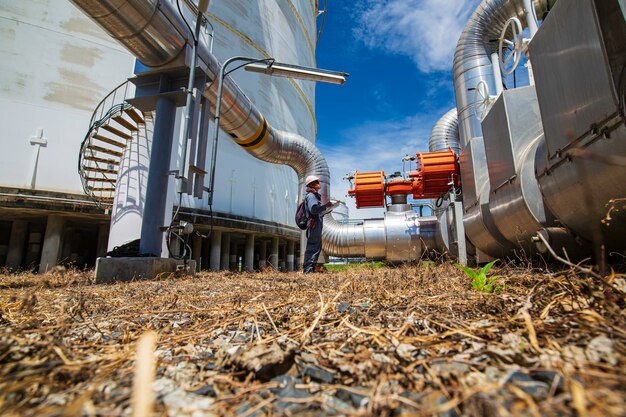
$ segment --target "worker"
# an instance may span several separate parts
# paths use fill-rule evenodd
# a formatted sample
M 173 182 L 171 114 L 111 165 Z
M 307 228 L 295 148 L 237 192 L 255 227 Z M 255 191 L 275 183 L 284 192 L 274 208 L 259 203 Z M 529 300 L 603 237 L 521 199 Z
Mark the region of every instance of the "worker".
M 315 272 L 315 267 L 321 251 L 322 243 L 323 216 L 327 208 L 331 207 L 332 203 L 328 202 L 324 204 L 321 203 L 321 197 L 318 191 L 321 187 L 319 176 L 310 175 L 305 179 L 306 188 L 305 205 L 309 218 L 306 231 L 307 241 L 306 250 L 304 256 L 303 269 L 304 273 L 310 273 Z

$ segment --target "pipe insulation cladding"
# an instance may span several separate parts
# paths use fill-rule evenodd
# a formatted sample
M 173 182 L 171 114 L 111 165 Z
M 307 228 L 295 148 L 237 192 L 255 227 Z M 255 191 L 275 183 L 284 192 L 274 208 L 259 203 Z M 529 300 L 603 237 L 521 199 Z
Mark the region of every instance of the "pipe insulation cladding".
M 470 17 L 458 41 L 454 56 L 453 65 L 454 83 L 458 115 L 459 131 L 462 153 L 460 159 L 463 187 L 464 223 L 468 238 L 478 250 L 479 258 L 506 257 L 516 247 L 504 237 L 497 227 L 489 210 L 492 187 L 498 186 L 490 184 L 481 120 L 477 115 L 478 102 L 474 102 L 473 93 L 481 82 L 486 83 L 489 93 L 497 92 L 491 56 L 497 49 L 497 40 L 500 36 L 500 31 L 509 18 L 518 17 L 522 22 L 526 21 L 525 16 L 524 0 L 483 0 Z M 534 0 L 533 4 L 537 15 L 541 16 L 548 8 L 550 0 Z
M 114 38 L 124 46 L 143 63 L 156 68 L 168 65 L 183 58 L 191 38 L 189 30 L 172 2 L 152 0 L 72 0 L 78 7 Z M 317 175 L 320 179 L 322 201 L 329 201 L 330 174 L 326 160 L 316 146 L 305 138 L 299 135 L 274 129 L 230 76 L 225 76 L 223 84 L 223 102 L 228 103 L 221 111 L 220 128 L 231 137 L 234 142 L 251 155 L 262 161 L 290 166 L 299 177 L 301 186 L 306 175 Z M 364 224 L 340 224 L 330 216 L 326 216 L 323 234 L 323 249 L 329 256 L 356 257 L 367 256 L 368 239 L 375 239 L 365 231 Z M 394 227 L 382 227 L 382 236 L 376 237 L 377 241 L 413 248 L 415 238 L 411 232 L 417 230 L 415 221 L 406 221 L 404 227 L 397 227 L 397 219 L 392 216 Z M 198 46 L 199 65 L 206 73 L 210 80 L 215 80 L 222 65 L 209 51 L 208 47 L 203 41 Z M 203 94 L 214 107 L 217 100 L 217 82 L 209 83 Z M 422 222 L 434 231 L 432 219 Z M 405 250 L 407 254 L 416 253 L 411 250 Z
M 432 129 L 429 141 L 429 151 L 431 152 L 444 151 L 451 147 L 457 156 L 461 154 L 460 145 L 458 123 L 458 114 L 456 108 L 452 108 L 442 116 Z

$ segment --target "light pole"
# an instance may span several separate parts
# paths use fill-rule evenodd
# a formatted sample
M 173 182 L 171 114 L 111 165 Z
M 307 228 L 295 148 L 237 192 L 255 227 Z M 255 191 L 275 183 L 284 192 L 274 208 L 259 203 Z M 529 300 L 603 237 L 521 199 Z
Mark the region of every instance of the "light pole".
M 221 112 L 221 107 L 223 87 L 223 81 L 226 75 L 244 66 L 247 71 L 282 77 L 292 78 L 336 84 L 344 84 L 348 75 L 347 73 L 324 70 L 314 68 L 281 63 L 275 62 L 274 58 L 267 58 L 263 59 L 241 56 L 235 56 L 226 60 L 219 70 L 218 77 L 218 88 L 214 124 L 214 130 L 212 150 L 211 175 L 210 177 L 208 205 L 211 209 L 213 201 L 217 150 L 219 134 L 219 124 Z M 226 68 L 232 63 L 237 61 L 241 61 L 246 63 L 226 72 Z

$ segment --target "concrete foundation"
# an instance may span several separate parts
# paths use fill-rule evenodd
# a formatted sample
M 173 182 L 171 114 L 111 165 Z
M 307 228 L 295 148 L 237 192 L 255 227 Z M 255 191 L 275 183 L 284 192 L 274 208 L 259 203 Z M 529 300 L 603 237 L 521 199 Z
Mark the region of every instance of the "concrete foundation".
M 186 270 L 182 260 L 177 260 L 168 258 L 146 257 L 121 257 L 119 258 L 98 258 L 96 262 L 95 279 L 96 284 L 118 281 L 129 281 L 145 279 L 152 279 L 163 273 L 179 273 L 187 275 L 195 275 L 196 263 L 194 260 L 188 261 Z

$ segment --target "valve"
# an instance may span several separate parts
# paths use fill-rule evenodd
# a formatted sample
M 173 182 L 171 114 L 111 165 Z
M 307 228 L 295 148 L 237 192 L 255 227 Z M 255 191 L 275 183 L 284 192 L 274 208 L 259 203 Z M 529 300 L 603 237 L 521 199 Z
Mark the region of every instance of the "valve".
M 409 174 L 409 177 L 415 180 L 413 187 L 413 199 L 426 199 L 437 198 L 447 192 L 451 188 L 450 181 L 456 187 L 460 187 L 459 174 L 460 170 L 456 155 L 452 149 L 450 148 L 446 151 L 417 153 L 416 158 L 417 170 Z
M 360 172 L 356 171 L 354 175 L 354 188 L 348 191 L 348 194 L 356 199 L 356 208 L 377 207 L 385 207 L 385 176 L 384 171 L 370 172 Z

